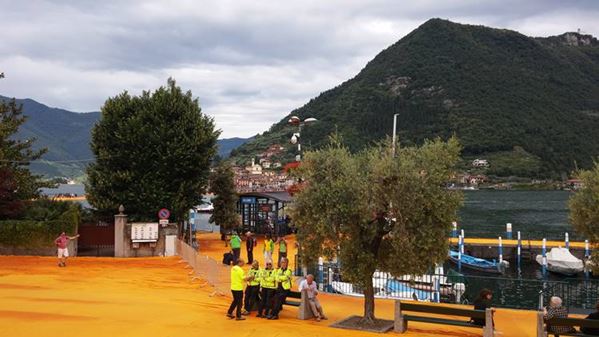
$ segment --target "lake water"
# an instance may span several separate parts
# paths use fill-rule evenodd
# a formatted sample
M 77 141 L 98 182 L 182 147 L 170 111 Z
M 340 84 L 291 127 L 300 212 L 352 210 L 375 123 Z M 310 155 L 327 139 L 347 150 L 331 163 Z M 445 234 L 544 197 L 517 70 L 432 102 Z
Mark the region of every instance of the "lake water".
M 562 240 L 565 232 L 569 232 L 571 240 L 582 239 L 573 230 L 568 221 L 568 213 L 567 202 L 572 192 L 566 191 L 505 191 L 482 190 L 478 191 L 464 191 L 464 205 L 459 214 L 459 226 L 464 229 L 466 237 L 494 237 L 501 236 L 505 237 L 506 223 L 512 223 L 512 229 L 515 237 L 517 231 L 521 231 L 522 239 L 540 239 L 545 238 L 549 239 Z

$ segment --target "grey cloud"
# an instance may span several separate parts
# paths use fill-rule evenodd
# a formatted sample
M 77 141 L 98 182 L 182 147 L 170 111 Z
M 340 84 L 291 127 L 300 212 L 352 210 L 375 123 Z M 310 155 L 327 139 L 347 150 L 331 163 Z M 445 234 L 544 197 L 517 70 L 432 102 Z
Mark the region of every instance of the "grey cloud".
M 168 77 L 173 76 L 181 86 L 192 91 L 199 99 L 204 112 L 214 116 L 225 137 L 254 135 L 267 129 L 272 124 L 319 93 L 352 77 L 381 50 L 393 43 L 431 17 L 440 17 L 464 23 L 480 24 L 517 30 L 527 35 L 544 36 L 580 29 L 594 35 L 599 35 L 599 1 L 525 1 L 505 0 L 481 1 L 469 0 L 443 1 L 423 0 L 415 1 L 371 0 L 240 1 L 232 0 L 196 1 L 188 0 L 166 1 L 157 0 L 105 1 L 83 0 L 55 1 L 18 1 L 0 0 L 1 15 L 0 24 L 0 68 L 8 77 L 0 82 L 0 94 L 33 98 L 51 105 L 79 111 L 98 110 L 106 98 L 126 90 L 136 93 L 163 85 Z

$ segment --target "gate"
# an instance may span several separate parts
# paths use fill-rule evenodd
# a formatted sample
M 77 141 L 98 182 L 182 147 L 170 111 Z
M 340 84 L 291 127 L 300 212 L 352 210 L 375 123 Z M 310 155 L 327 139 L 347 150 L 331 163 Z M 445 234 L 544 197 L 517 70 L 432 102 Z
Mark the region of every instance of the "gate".
M 77 256 L 105 256 L 114 257 L 114 234 L 115 230 L 114 223 L 102 221 L 99 221 L 94 223 L 84 223 L 79 226 L 79 231 L 80 236 L 78 240 L 78 249 Z

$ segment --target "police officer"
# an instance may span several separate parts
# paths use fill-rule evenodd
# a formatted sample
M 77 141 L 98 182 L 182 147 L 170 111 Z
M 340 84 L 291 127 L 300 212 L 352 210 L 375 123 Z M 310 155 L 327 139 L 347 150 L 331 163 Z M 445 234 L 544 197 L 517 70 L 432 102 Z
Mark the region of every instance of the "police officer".
M 292 273 L 290 269 L 288 269 L 288 261 L 286 257 L 281 259 L 280 267 L 275 272 L 277 284 L 277 288 L 275 298 L 275 304 L 274 309 L 270 317 L 267 316 L 268 319 L 272 319 L 274 320 L 279 318 L 278 315 L 287 296 L 289 292 L 291 287 L 292 277 Z
M 272 266 L 272 261 L 268 260 L 267 259 L 265 269 L 263 269 L 260 275 L 261 295 L 261 300 L 259 304 L 257 317 L 264 317 L 269 316 L 273 309 L 273 305 L 272 305 L 276 289 L 275 272 Z
M 248 272 L 247 275 L 249 279 L 245 292 L 244 308 L 243 315 L 249 315 L 258 299 L 259 294 L 260 290 L 261 275 L 263 271 L 259 267 L 259 261 L 254 260 L 251 268 Z

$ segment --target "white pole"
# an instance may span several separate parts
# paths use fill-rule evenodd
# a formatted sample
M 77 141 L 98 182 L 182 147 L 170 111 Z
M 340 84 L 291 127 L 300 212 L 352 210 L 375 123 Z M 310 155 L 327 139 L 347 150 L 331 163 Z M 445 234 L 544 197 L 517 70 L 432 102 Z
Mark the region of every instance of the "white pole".
M 464 229 L 461 229 L 460 235 L 461 235 L 464 240 L 465 236 Z
M 542 272 L 544 276 L 546 273 L 547 264 L 546 251 L 546 240 L 547 239 L 543 238 L 542 243 Z
M 512 239 L 512 224 L 510 223 L 506 223 L 506 238 L 508 239 Z
M 499 242 L 499 263 L 502 263 L 503 261 L 503 252 L 502 241 L 502 237 L 500 236 L 498 240 Z
M 396 136 L 397 122 L 397 118 L 399 114 L 394 114 L 393 122 L 393 126 L 392 145 L 392 153 L 393 157 L 395 157 L 396 151 Z
M 565 234 L 565 243 L 566 249 L 569 249 L 570 245 L 569 238 L 569 234 L 567 231 Z

